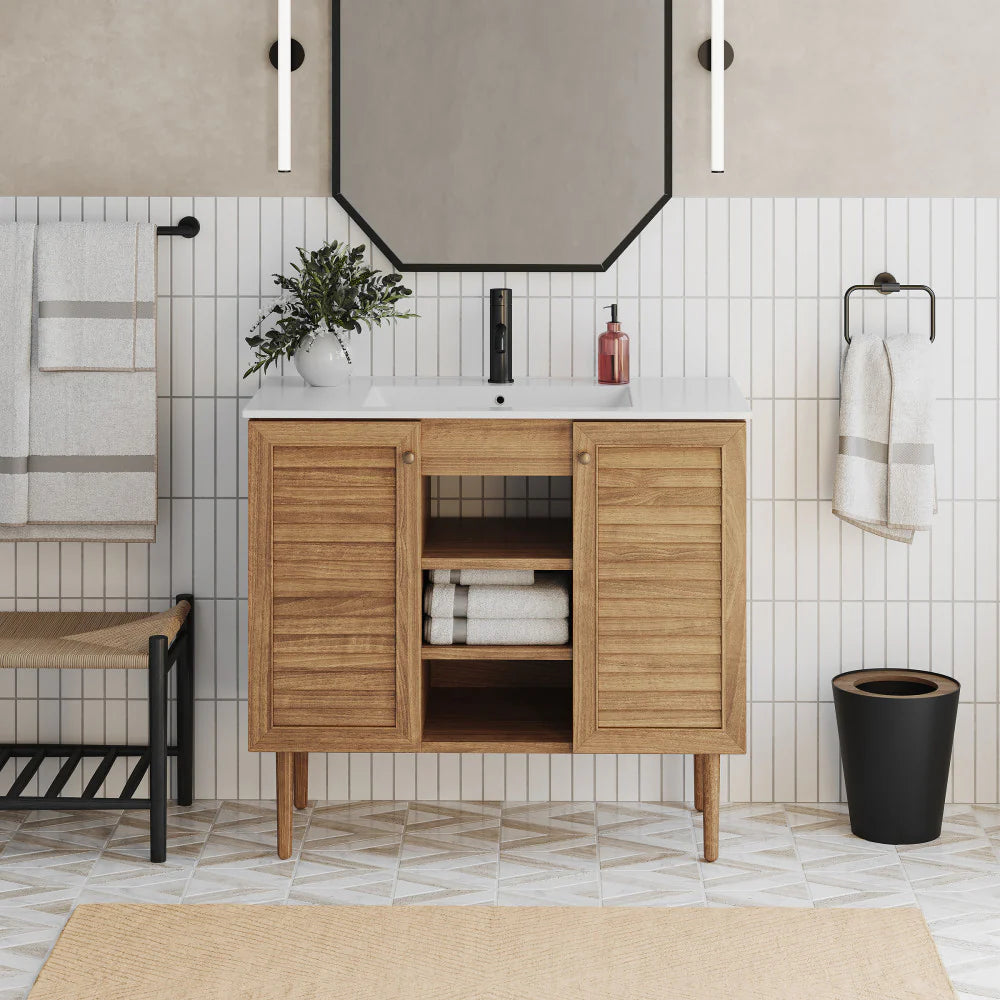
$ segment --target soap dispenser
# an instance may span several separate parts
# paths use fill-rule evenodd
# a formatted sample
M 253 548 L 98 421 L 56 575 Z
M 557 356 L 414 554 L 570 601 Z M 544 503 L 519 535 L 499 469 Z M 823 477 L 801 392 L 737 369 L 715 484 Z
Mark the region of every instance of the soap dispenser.
M 629 380 L 629 336 L 621 330 L 617 312 L 617 303 L 605 307 L 611 309 L 611 318 L 607 325 L 607 330 L 599 335 L 598 342 L 598 383 L 603 384 L 627 384 Z

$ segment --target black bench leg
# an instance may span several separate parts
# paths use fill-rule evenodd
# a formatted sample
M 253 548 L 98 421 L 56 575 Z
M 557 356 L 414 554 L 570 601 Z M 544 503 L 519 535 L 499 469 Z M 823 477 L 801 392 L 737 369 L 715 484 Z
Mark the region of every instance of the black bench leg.
M 191 607 L 185 623 L 185 635 L 177 662 L 176 696 L 177 700 L 177 799 L 180 805 L 192 805 L 194 794 L 194 674 L 195 610 L 193 594 L 179 594 L 176 601 L 188 601 Z
M 149 696 L 148 700 L 149 716 L 149 751 L 150 757 L 149 780 L 150 808 L 150 861 L 155 862 L 164 862 L 166 857 L 167 765 L 167 662 L 168 644 L 165 636 L 152 636 L 149 641 Z

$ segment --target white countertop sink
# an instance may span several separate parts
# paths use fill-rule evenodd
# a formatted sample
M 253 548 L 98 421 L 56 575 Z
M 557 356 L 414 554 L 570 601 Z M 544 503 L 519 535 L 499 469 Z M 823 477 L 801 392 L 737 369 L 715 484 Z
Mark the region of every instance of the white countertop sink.
M 520 379 L 509 385 L 491 385 L 483 378 L 352 377 L 342 386 L 329 388 L 309 387 L 297 376 L 268 376 L 242 412 L 247 419 L 418 419 L 443 418 L 524 419 L 600 419 L 749 420 L 750 408 L 735 382 L 728 378 L 642 378 L 625 385 L 601 386 L 591 380 L 534 378 Z

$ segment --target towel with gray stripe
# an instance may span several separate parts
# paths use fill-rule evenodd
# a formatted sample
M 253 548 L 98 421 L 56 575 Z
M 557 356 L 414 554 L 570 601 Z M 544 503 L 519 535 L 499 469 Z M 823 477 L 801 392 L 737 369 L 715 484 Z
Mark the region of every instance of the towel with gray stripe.
M 930 344 L 926 337 L 857 335 L 851 340 L 842 365 L 839 443 L 834 482 L 833 513 L 846 522 L 887 539 L 911 543 L 917 530 L 928 530 L 937 508 L 934 454 L 934 418 L 935 396 Z
M 528 584 L 462 583 L 438 582 L 446 571 L 433 571 L 424 591 L 425 639 L 431 645 L 465 644 L 469 645 L 498 644 L 548 645 L 567 643 L 569 638 L 570 588 L 568 575 L 560 572 L 532 572 L 533 582 Z
M 0 225 L 0 269 L 6 278 L 0 298 L 0 344 L 9 366 L 3 387 L 14 401 L 15 421 L 0 436 L 0 479 L 16 483 L 12 490 L 0 484 L 0 540 L 153 541 L 156 521 L 155 225 L 130 223 L 53 223 Z M 32 255 L 26 256 L 27 232 L 31 235 Z M 26 297 L 29 304 L 26 320 L 23 306 Z

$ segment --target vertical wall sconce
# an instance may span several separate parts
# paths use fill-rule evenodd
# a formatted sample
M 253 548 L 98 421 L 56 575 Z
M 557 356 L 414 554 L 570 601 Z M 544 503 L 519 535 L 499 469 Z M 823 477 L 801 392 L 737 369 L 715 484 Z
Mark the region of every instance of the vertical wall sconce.
M 304 59 L 304 50 L 300 43 L 291 37 L 291 0 L 278 0 L 278 39 L 271 47 L 269 54 L 270 63 L 278 70 L 278 172 L 291 172 L 291 73 L 301 65 Z
M 732 64 L 734 56 L 733 48 L 725 39 L 724 0 L 711 0 L 711 37 L 700 45 L 698 56 L 700 64 L 711 73 L 711 169 L 713 173 L 723 173 L 725 168 L 725 95 L 724 72 Z

